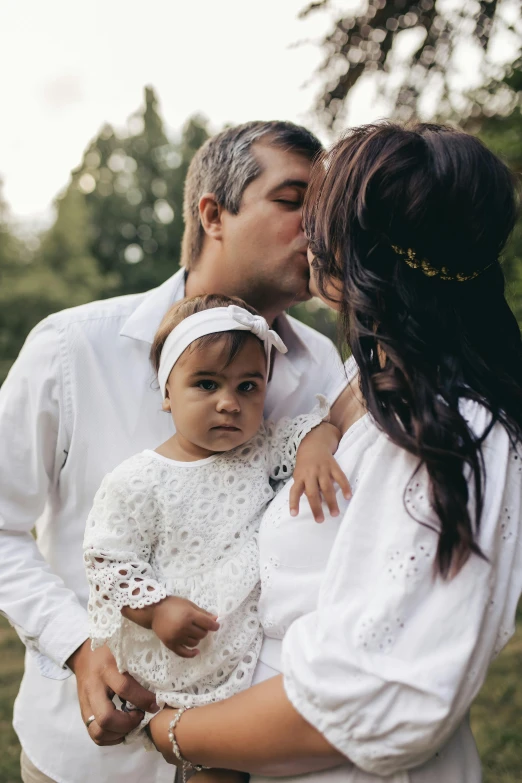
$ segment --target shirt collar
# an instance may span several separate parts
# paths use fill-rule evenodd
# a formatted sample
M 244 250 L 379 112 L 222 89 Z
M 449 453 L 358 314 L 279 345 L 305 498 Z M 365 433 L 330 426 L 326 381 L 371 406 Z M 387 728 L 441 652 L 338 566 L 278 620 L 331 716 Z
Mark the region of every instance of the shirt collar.
M 128 318 L 120 331 L 120 335 L 152 344 L 155 334 L 164 315 L 173 304 L 183 298 L 185 294 L 185 269 L 182 268 L 158 287 L 146 293 L 141 303 Z
M 275 322 L 274 327 L 283 340 L 292 356 L 303 360 L 307 363 L 311 360 L 321 365 L 321 358 L 316 351 L 312 351 L 306 342 L 303 335 L 300 334 L 297 326 L 300 322 L 284 313 L 280 313 Z
M 182 268 L 158 287 L 146 293 L 141 303 L 128 318 L 120 331 L 120 335 L 152 344 L 155 334 L 164 315 L 171 306 L 185 296 L 185 288 L 186 270 Z M 274 327 L 280 335 L 289 350 L 293 360 L 302 358 L 306 364 L 310 359 L 320 364 L 320 358 L 308 346 L 294 324 L 294 319 L 289 317 L 284 312 L 277 317 Z

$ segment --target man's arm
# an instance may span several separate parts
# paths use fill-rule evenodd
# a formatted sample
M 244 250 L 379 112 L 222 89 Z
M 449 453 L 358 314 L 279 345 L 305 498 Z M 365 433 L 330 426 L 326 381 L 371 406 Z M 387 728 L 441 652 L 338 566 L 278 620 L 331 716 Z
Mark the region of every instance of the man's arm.
M 64 450 L 68 450 L 63 408 L 64 395 L 59 336 L 54 326 L 47 320 L 33 330 L 0 391 L 0 548 L 0 609 L 15 627 L 24 643 L 37 658 L 41 671 L 48 677 L 61 679 L 70 675 L 64 664 L 74 650 L 88 638 L 86 614 L 74 594 L 50 568 L 43 558 L 31 533 L 36 521 L 43 511 L 50 493 L 58 478 Z
M 35 656 L 43 676 L 64 680 L 74 668 L 77 677 L 84 720 L 94 701 L 103 728 L 109 722 L 114 706 L 110 700 L 111 690 L 146 710 L 154 697 L 127 675 L 120 675 L 108 650 L 91 653 L 88 638 L 87 615 L 76 596 L 51 569 L 41 554 L 31 532 L 58 480 L 69 438 L 64 408 L 68 392 L 64 385 L 60 333 L 48 318 L 33 330 L 0 391 L 0 563 L 0 610 L 15 627 L 25 645 Z M 116 728 L 121 731 L 120 738 L 138 724 L 140 716 L 119 713 L 122 717 Z M 93 725 L 89 734 L 102 745 L 107 738 L 98 725 Z M 90 700 L 83 695 L 94 690 L 98 696 Z

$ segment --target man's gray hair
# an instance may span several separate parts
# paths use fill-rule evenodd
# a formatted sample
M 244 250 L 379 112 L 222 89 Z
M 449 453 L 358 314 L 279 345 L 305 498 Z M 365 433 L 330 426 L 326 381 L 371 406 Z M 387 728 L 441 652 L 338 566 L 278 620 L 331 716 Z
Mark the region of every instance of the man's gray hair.
M 243 194 L 247 186 L 263 172 L 252 150 L 254 143 L 265 140 L 276 147 L 294 152 L 312 160 L 323 147 L 318 139 L 304 127 L 288 122 L 277 121 L 267 122 L 254 121 L 225 130 L 211 138 L 196 152 L 190 164 L 185 183 L 183 213 L 185 224 L 182 246 L 181 264 L 187 269 L 191 268 L 199 258 L 202 250 L 205 233 L 199 216 L 199 201 L 204 193 L 213 193 L 219 205 L 232 214 L 238 214 Z

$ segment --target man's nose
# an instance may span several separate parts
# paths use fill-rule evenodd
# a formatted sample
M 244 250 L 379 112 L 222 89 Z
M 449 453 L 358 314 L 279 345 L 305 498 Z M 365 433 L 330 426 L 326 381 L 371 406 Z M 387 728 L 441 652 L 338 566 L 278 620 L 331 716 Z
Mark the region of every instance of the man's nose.
M 220 397 L 217 403 L 216 409 L 219 412 L 235 413 L 240 412 L 240 406 L 239 401 L 237 395 L 230 391 L 225 391 Z

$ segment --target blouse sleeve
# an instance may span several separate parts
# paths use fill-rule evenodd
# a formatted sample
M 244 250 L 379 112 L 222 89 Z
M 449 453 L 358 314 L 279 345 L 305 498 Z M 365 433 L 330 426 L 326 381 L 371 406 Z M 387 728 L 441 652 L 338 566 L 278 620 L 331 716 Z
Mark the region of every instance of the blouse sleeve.
M 156 504 L 153 498 L 132 489 L 133 472 L 124 464 L 105 477 L 95 497 L 93 507 L 88 517 L 84 542 L 84 560 L 90 591 L 88 609 L 90 635 L 93 649 L 102 645 L 119 631 L 122 622 L 121 607 L 141 608 L 158 602 L 167 596 L 165 589 L 156 579 L 150 563 L 151 549 L 157 512 Z
M 277 481 L 284 480 L 291 476 L 295 466 L 297 450 L 301 442 L 310 431 L 324 421 L 328 421 L 330 410 L 330 404 L 324 395 L 316 395 L 317 403 L 310 413 L 300 415 L 292 419 L 284 418 L 275 423 L 269 421 L 265 422 L 269 450 L 270 478 Z
M 498 423 L 490 433 L 483 448 L 486 476 L 485 506 L 481 522 L 479 543 L 487 559 L 472 555 L 457 576 L 446 581 L 435 574 L 438 522 L 428 503 L 428 472 L 421 470 L 414 476 L 416 460 L 379 433 L 366 453 L 328 564 L 315 611 L 296 620 L 290 627 L 283 642 L 283 668 L 286 693 L 297 711 L 360 769 L 384 777 L 418 765 L 432 757 L 455 732 L 483 683 L 490 662 L 513 632 L 516 607 L 522 586 L 522 557 L 520 538 L 522 495 L 521 457 L 511 447 L 505 430 Z M 485 411 L 473 403 L 475 424 L 486 424 Z

